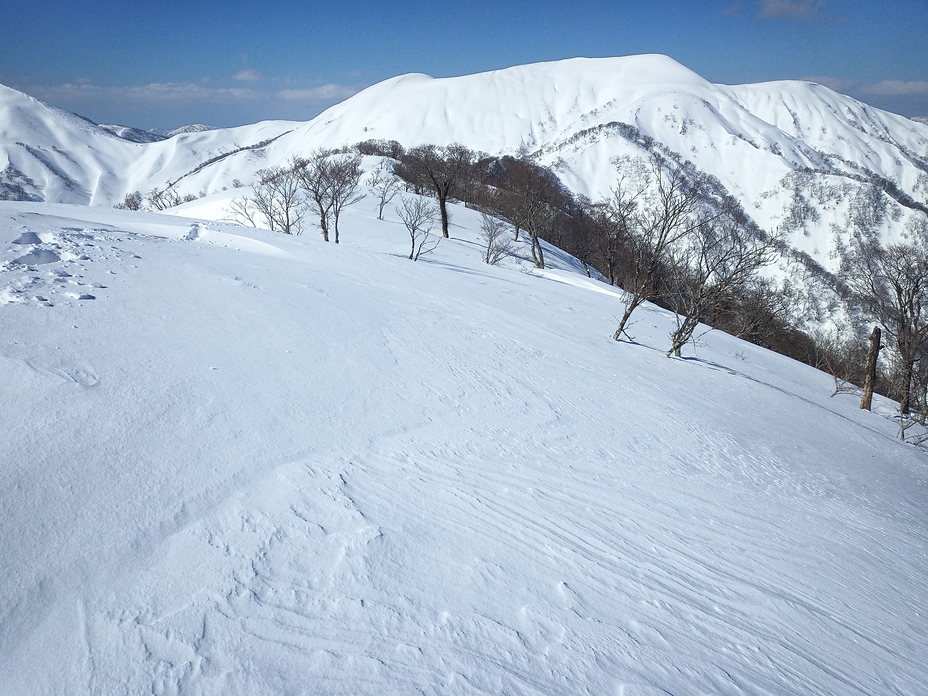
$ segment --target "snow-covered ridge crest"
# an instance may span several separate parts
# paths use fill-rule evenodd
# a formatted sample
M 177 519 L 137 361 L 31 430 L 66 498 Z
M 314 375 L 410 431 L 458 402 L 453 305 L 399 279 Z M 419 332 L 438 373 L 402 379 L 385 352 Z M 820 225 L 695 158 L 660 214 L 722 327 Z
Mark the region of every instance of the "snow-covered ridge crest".
M 406 145 L 458 142 L 489 153 L 515 153 L 526 148 L 535 149 L 586 127 L 594 120 L 609 119 L 626 107 L 662 94 L 678 92 L 713 93 L 714 86 L 667 56 L 648 55 L 622 58 L 596 59 L 581 58 L 534 64 L 452 78 L 433 78 L 423 75 L 404 76 L 380 83 L 323 112 L 302 130 L 302 137 L 314 144 L 318 140 L 333 145 L 345 145 L 370 137 L 396 139 Z

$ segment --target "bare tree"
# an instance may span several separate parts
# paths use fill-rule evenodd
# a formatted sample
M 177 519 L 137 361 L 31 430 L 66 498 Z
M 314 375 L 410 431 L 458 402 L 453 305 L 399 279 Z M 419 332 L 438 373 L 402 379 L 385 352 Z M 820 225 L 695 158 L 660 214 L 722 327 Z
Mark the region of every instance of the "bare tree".
M 856 385 L 863 381 L 862 367 L 864 359 L 864 352 L 863 345 L 857 340 L 835 330 L 829 331 L 819 330 L 814 337 L 814 344 L 816 352 L 815 359 L 811 361 L 814 367 L 831 375 L 834 381 L 834 389 L 831 395 L 833 397 L 839 394 L 857 394 L 860 390 Z
M 400 143 L 395 140 L 370 139 L 356 144 L 351 148 L 362 155 L 373 156 L 389 157 L 395 160 L 400 159 L 405 153 L 405 149 Z
M 882 247 L 872 240 L 857 238 L 844 259 L 845 276 L 862 307 L 876 317 L 892 341 L 899 367 L 899 408 L 903 421 L 912 404 L 912 390 L 918 361 L 928 359 L 925 352 L 928 345 L 928 246 L 923 239 Z
M 598 259 L 597 255 L 598 249 L 597 242 L 598 232 L 595 224 L 587 212 L 589 208 L 589 201 L 582 197 L 578 197 L 574 199 L 575 206 L 569 215 L 561 216 L 558 223 L 560 235 L 558 245 L 581 262 L 584 271 L 588 277 L 592 278 L 592 269 L 596 267 Z
M 513 242 L 518 242 L 520 238 L 521 224 L 521 217 L 517 211 L 518 201 L 517 195 L 510 191 L 497 189 L 490 198 L 490 209 L 509 223 L 513 230 Z
M 507 225 L 501 220 L 482 213 L 481 218 L 481 238 L 484 243 L 484 262 L 490 265 L 496 265 L 501 260 L 512 253 L 512 248 L 507 233 Z
M 312 209 L 324 241 L 330 241 L 330 227 L 332 203 L 330 192 L 331 180 L 329 176 L 327 162 L 329 158 L 335 154 L 335 150 L 327 149 L 317 149 L 307 157 L 293 157 L 291 168 L 295 173 L 307 199 L 308 206 Z
M 665 168 L 660 159 L 655 156 L 650 160 L 650 171 L 645 170 L 640 159 L 631 163 L 639 172 L 645 187 L 653 179 L 654 191 L 649 200 L 640 200 L 643 191 L 642 182 L 628 192 L 620 185 L 614 190 L 612 200 L 606 203 L 613 208 L 615 217 L 623 219 L 624 230 L 629 236 L 629 255 L 621 283 L 625 294 L 625 311 L 613 336 L 613 340 L 620 340 L 634 311 L 644 302 L 656 297 L 658 276 L 662 268 L 669 262 L 668 255 L 670 248 L 695 230 L 701 222 L 696 214 L 703 201 L 697 182 L 690 181 L 678 167 Z
M 365 196 L 359 190 L 361 156 L 357 154 L 338 153 L 329 149 L 318 149 L 310 154 L 308 158 L 295 157 L 291 163 L 306 194 L 309 205 L 318 219 L 318 223 L 324 241 L 330 241 L 330 231 L 334 233 L 334 242 L 339 244 L 339 222 L 341 214 L 345 207 L 361 200 Z
M 168 186 L 163 189 L 155 187 L 148 192 L 146 199 L 153 210 L 162 211 L 168 208 L 180 205 L 184 201 L 173 187 Z
M 606 200 L 585 204 L 585 212 L 591 221 L 594 232 L 595 255 L 605 272 L 607 279 L 612 286 L 618 284 L 620 271 L 629 257 L 632 249 L 632 237 L 639 205 L 647 186 L 647 177 L 637 178 L 636 183 L 631 183 L 631 178 L 626 173 L 622 173 L 616 185 L 612 187 L 611 196 Z
M 142 210 L 143 206 L 143 199 L 139 190 L 131 193 L 127 193 L 122 202 L 115 205 L 115 208 L 130 210 Z
M 258 206 L 254 199 L 246 197 L 233 199 L 228 205 L 224 219 L 226 221 L 245 226 L 259 227 L 259 221 L 258 216 L 260 213 Z
M 361 166 L 361 156 L 357 154 L 342 154 L 330 159 L 327 166 L 328 174 L 331 179 L 329 190 L 331 199 L 331 213 L 334 230 L 334 243 L 339 244 L 339 222 L 341 214 L 345 207 L 355 204 L 364 198 L 366 194 L 359 189 L 359 183 L 362 173 Z
M 545 265 L 544 254 L 541 242 L 543 236 L 550 233 L 557 219 L 558 211 L 553 202 L 560 198 L 561 188 L 560 183 L 550 171 L 544 170 L 522 160 L 512 160 L 508 165 L 505 177 L 506 193 L 499 197 L 496 204 L 496 212 L 516 229 L 515 236 L 517 240 L 519 230 L 524 230 L 530 237 L 532 258 L 536 268 L 544 269 Z
M 403 188 L 403 184 L 401 180 L 381 166 L 371 180 L 370 185 L 378 201 L 378 220 L 383 220 L 383 212 L 385 208 Z
M 305 198 L 300 183 L 300 179 L 293 166 L 285 167 L 276 166 L 258 171 L 259 179 L 252 187 L 254 206 L 266 222 L 270 230 L 282 232 L 286 234 L 299 234 L 301 230 L 301 223 L 306 211 Z
M 443 238 L 449 238 L 449 215 L 447 209 L 447 201 L 463 190 L 471 177 L 475 159 L 475 153 L 460 144 L 453 144 L 446 147 L 438 147 L 434 145 L 422 145 L 407 151 L 401 165 L 407 170 L 408 178 L 418 182 L 419 186 L 432 191 L 438 199 Z
M 696 327 L 720 308 L 728 295 L 737 294 L 748 284 L 759 269 L 773 262 L 778 254 L 774 238 L 744 226 L 734 217 L 717 218 L 706 212 L 700 223 L 669 247 L 667 256 L 669 264 L 668 291 L 664 295 L 676 313 L 677 322 L 667 354 L 680 356 L 682 347 L 693 338 Z
M 543 234 L 547 233 L 553 226 L 555 219 L 555 212 L 549 204 L 540 196 L 536 196 L 537 190 L 532 189 L 523 200 L 523 227 L 530 237 L 532 258 L 537 269 L 545 269 L 544 253 L 541 242 Z
M 411 241 L 411 249 L 409 259 L 415 261 L 423 254 L 428 254 L 436 248 L 441 238 L 436 238 L 432 242 L 431 233 L 434 224 L 439 215 L 432 202 L 425 198 L 418 196 L 413 197 L 404 197 L 401 206 L 394 208 L 409 233 Z

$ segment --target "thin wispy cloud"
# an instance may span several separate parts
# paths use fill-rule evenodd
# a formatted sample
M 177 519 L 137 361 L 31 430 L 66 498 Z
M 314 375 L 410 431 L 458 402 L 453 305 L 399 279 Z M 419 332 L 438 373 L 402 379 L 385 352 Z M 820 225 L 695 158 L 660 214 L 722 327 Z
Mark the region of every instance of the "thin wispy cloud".
M 759 0 L 759 16 L 764 19 L 782 19 L 798 21 L 814 21 L 824 18 L 823 10 L 830 0 Z
M 29 93 L 39 98 L 56 104 L 71 98 L 102 98 L 116 101 L 133 100 L 152 101 L 175 100 L 236 100 L 245 101 L 259 98 L 260 92 L 249 88 L 235 88 L 207 87 L 192 82 L 174 83 L 151 83 L 146 85 L 126 86 L 99 86 L 83 81 L 51 86 L 36 86 L 29 89 Z
M 928 96 L 928 81 L 912 81 L 888 79 L 873 83 L 867 83 L 846 79 L 827 76 L 815 76 L 806 79 L 823 85 L 838 92 L 854 95 L 903 96 Z
M 308 120 L 326 108 L 347 98 L 361 90 L 359 86 L 328 84 L 307 88 L 263 89 L 250 85 L 224 87 L 192 82 L 165 83 L 125 86 L 100 86 L 84 81 L 50 86 L 23 85 L 19 87 L 31 95 L 56 106 L 93 118 L 98 104 L 106 104 L 109 112 L 128 114 L 122 118 L 123 125 L 144 126 L 136 114 L 198 113 L 197 121 L 219 125 L 240 125 L 266 119 L 285 119 Z M 235 120 L 231 123 L 224 123 L 230 118 Z
M 742 10 L 743 4 L 742 0 L 737 0 L 733 4 L 723 9 L 720 14 L 723 16 L 727 16 L 736 14 Z
M 812 76 L 804 79 L 821 84 L 839 93 L 848 95 L 869 104 L 874 104 L 884 109 L 907 116 L 928 115 L 928 80 L 909 80 L 887 79 L 876 82 L 866 82 L 829 76 Z
M 919 96 L 928 95 L 928 81 L 885 80 L 878 83 L 862 86 L 861 91 L 868 94 L 884 96 Z
M 262 76 L 258 71 L 251 69 L 246 69 L 238 72 L 233 75 L 233 80 L 244 82 L 256 82 L 260 81 Z
M 309 89 L 292 89 L 282 90 L 276 93 L 278 97 L 288 100 L 342 100 L 356 93 L 359 91 L 355 88 L 334 84 L 329 84 Z

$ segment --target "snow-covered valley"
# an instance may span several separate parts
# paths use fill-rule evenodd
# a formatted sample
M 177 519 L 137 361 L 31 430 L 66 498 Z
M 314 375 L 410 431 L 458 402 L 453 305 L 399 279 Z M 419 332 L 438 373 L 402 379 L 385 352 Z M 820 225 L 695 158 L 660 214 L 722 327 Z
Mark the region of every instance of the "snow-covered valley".
M 455 206 L 451 239 L 417 262 L 407 261 L 409 238 L 391 207 L 381 222 L 371 198 L 346 210 L 342 244 L 326 244 L 313 232 L 294 237 L 200 219 L 39 202 L 0 202 L 0 372 L 7 396 L 0 403 L 5 439 L 0 465 L 0 510 L 4 573 L 0 574 L 0 693 L 7 694 L 753 694 L 920 694 L 928 680 L 925 622 L 928 611 L 928 464 L 924 451 L 896 441 L 892 403 L 878 399 L 873 413 L 859 410 L 856 397 L 837 395 L 829 376 L 716 331 L 705 335 L 680 360 L 663 357 L 674 322 L 667 311 L 649 305 L 635 317 L 632 343 L 609 338 L 622 308 L 619 290 L 586 277 L 573 259 L 548 247 L 548 269 L 531 271 L 524 246 L 498 267 L 482 264 L 477 213 Z

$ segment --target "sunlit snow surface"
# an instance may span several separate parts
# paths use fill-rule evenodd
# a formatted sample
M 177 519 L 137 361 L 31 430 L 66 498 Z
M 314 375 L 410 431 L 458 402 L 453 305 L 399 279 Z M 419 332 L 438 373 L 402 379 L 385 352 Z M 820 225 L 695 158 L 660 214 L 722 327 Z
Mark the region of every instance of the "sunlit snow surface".
M 0 457 L 0 694 L 626 694 L 922 694 L 927 683 L 928 455 L 895 439 L 890 403 L 862 413 L 852 395 L 829 398 L 833 386 L 828 376 L 717 332 L 679 359 L 664 358 L 673 319 L 650 305 L 637 313 L 630 343 L 609 340 L 623 306 L 616 290 L 585 277 L 572 260 L 549 249 L 552 270 L 530 272 L 524 259 L 493 267 L 480 263 L 477 214 L 455 207 L 451 239 L 416 264 L 406 259 L 409 239 L 390 208 L 381 222 L 370 199 L 346 212 L 342 245 L 324 244 L 314 230 L 296 238 L 184 218 L 61 205 L 0 202 L 0 417 L 5 435 Z

